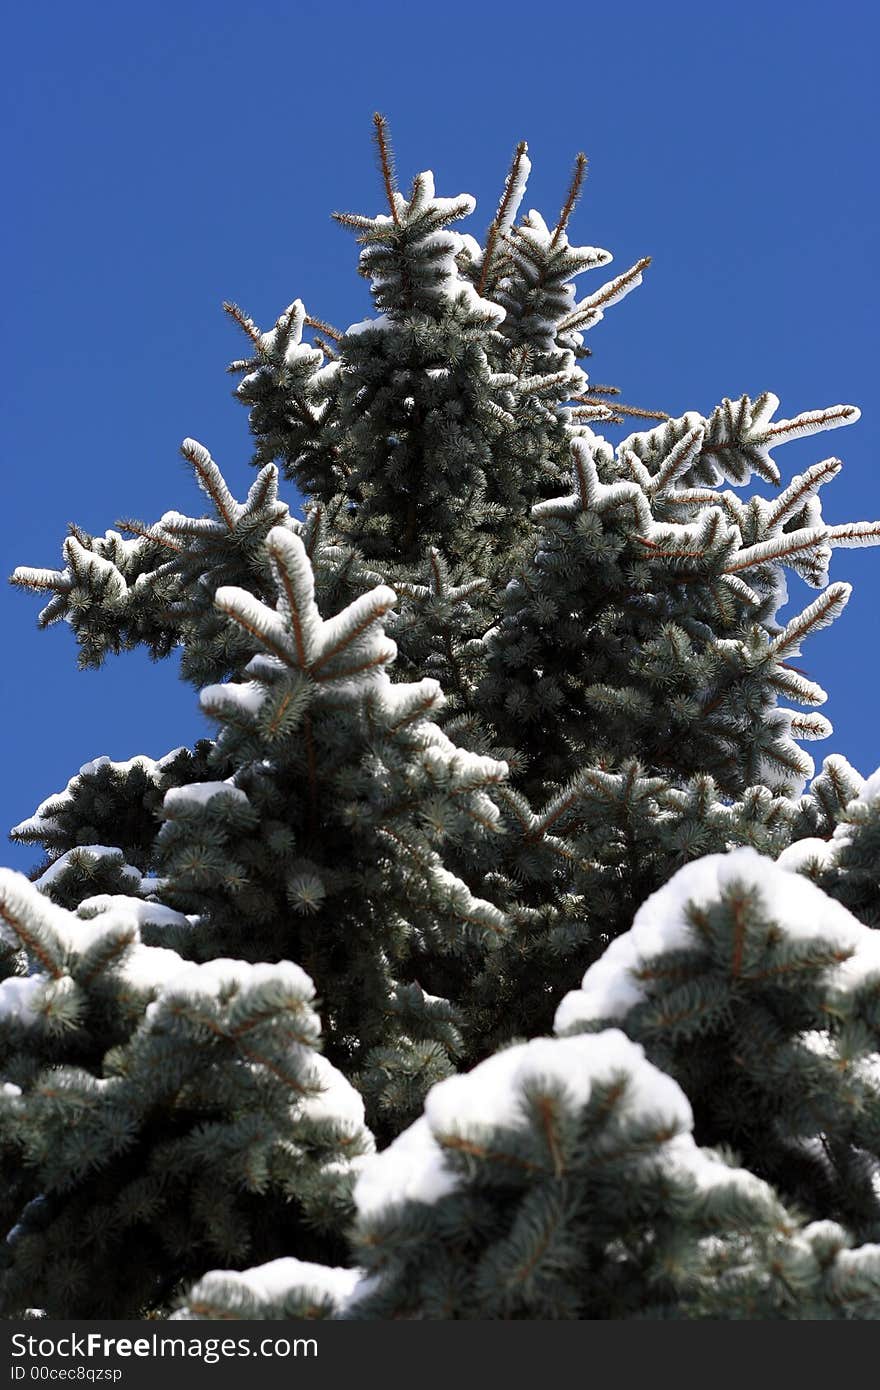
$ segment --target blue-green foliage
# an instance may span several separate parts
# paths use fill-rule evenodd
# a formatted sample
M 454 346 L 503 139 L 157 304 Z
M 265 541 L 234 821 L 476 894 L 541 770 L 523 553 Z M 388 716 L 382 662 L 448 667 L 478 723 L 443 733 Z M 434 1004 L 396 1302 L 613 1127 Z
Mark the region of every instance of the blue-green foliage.
M 836 912 L 848 944 L 878 924 L 876 788 L 832 755 L 817 778 L 801 743 L 828 736 L 824 692 L 794 665 L 803 641 L 843 611 L 849 586 L 828 581 L 833 547 L 875 543 L 880 523 L 824 524 L 818 494 L 842 464 L 825 458 L 783 486 L 774 447 L 857 419 L 845 405 L 780 419 L 771 393 L 676 418 L 620 404 L 616 391 L 587 377 L 585 336 L 642 280 L 646 259 L 576 299 L 575 280 L 609 263 L 610 253 L 568 240 L 585 164 L 581 158 L 556 224 L 520 210 L 530 163 L 521 144 L 484 241 L 458 229 L 474 200 L 437 197 L 430 172 L 397 190 L 383 120 L 376 126 L 387 211 L 337 219 L 357 235 L 376 315 L 340 332 L 292 302 L 268 333 L 230 304 L 249 354 L 232 365 L 254 438 L 257 479 L 241 502 L 201 443 L 181 446 L 209 512 L 122 523 L 101 537 L 71 528 L 60 570 L 18 568 L 14 583 L 49 595 L 40 622 L 67 621 L 86 667 L 137 644 L 158 658 L 177 652 L 215 736 L 161 758 L 89 763 L 13 833 L 47 854 L 32 883 L 10 876 L 0 938 L 0 1045 L 7 1088 L 0 1100 L 8 1241 L 5 1306 L 65 1316 L 167 1314 L 196 1279 L 184 1315 L 397 1317 L 876 1316 L 877 1254 L 875 1204 L 873 983 L 842 991 L 822 923 Z M 662 885 L 732 851 L 780 876 L 815 925 L 793 928 L 758 874 L 746 908 L 724 888 L 633 1007 L 576 1019 L 589 1032 L 612 1020 L 643 1045 L 653 1066 L 620 1034 L 543 1041 L 566 990 L 608 967 Z M 818 591 L 801 614 L 785 613 L 787 568 Z M 630 417 L 645 425 L 614 446 L 597 427 Z M 393 1202 L 370 1203 L 383 1173 L 401 1178 Z M 448 1102 L 487 1104 L 464 1129 Z M 694 1146 L 698 1144 L 735 1154 L 749 1174 Z M 670 948 L 661 921 L 654 957 Z M 528 1083 L 510 1071 L 527 1054 Z
M 8 1233 L 0 1262 L 0 1307 L 5 1317 L 20 1316 L 27 1307 L 48 1305 L 57 1316 L 132 1316 L 167 1303 L 186 1276 L 219 1259 L 239 1262 L 274 1245 L 280 1252 L 290 1243 L 325 1251 L 349 1210 L 353 1160 L 373 1147 L 357 1091 L 316 1051 L 321 1042 L 312 981 L 299 967 L 217 959 L 200 966 L 187 963 L 173 950 L 140 942 L 137 905 L 119 897 L 90 899 L 74 914 L 55 906 L 21 876 L 3 870 L 0 886 L 1 935 L 18 971 L 28 961 L 31 974 L 12 973 L 0 985 L 0 1052 L 5 1080 L 0 1099 L 0 1145 L 4 1168 L 3 1215 Z

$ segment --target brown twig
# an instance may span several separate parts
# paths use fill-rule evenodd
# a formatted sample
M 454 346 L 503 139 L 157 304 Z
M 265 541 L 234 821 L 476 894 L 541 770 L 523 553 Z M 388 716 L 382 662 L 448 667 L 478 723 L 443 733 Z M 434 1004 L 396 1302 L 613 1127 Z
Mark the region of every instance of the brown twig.
M 565 230 L 571 215 L 581 193 L 587 169 L 587 156 L 582 152 L 578 152 L 566 200 L 563 206 L 551 240 L 551 248 L 555 247 L 559 238 Z
M 317 330 L 334 341 L 339 342 L 343 336 L 342 332 L 335 329 L 324 321 L 307 314 L 304 317 L 305 324 L 312 328 Z
M 527 142 L 520 141 L 516 149 L 502 196 L 494 219 L 488 231 L 486 247 L 484 253 L 481 273 L 476 292 L 481 296 L 486 288 L 489 267 L 495 250 L 500 228 L 508 212 L 520 164 L 527 151 Z
M 394 170 L 393 153 L 386 118 L 377 111 L 373 116 L 374 130 L 374 137 L 387 199 L 394 224 L 399 227 L 399 216 L 396 204 L 396 182 Z
M 222 306 L 224 310 L 238 325 L 255 345 L 259 346 L 262 336 L 259 330 L 253 322 L 238 305 L 230 301 L 224 301 Z

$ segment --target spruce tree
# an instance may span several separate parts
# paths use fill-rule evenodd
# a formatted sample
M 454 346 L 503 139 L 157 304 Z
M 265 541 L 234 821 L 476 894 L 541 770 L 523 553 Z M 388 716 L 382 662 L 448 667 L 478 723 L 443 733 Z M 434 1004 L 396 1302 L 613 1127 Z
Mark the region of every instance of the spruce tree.
M 336 216 L 357 237 L 376 315 L 341 332 L 294 301 L 265 333 L 238 305 L 225 306 L 248 346 L 232 367 L 253 434 L 256 478 L 242 500 L 202 443 L 181 446 L 205 510 L 121 521 L 100 537 L 71 526 L 60 569 L 19 567 L 12 582 L 49 596 L 39 621 L 70 625 L 87 668 L 138 645 L 158 659 L 176 653 L 214 733 L 189 750 L 88 763 L 12 832 L 44 853 L 32 880 L 7 872 L 0 882 L 0 1141 L 6 1178 L 0 1309 L 8 1318 L 36 1306 L 55 1316 L 461 1318 L 880 1317 L 880 900 L 880 786 L 832 754 L 819 774 L 800 744 L 830 735 L 822 690 L 792 665 L 806 639 L 842 613 L 850 589 L 828 579 L 832 548 L 877 543 L 880 522 L 825 525 L 818 493 L 843 465 L 829 457 L 784 483 L 775 447 L 856 421 L 857 409 L 841 404 L 782 418 L 770 392 L 678 418 L 620 403 L 617 390 L 588 378 L 586 334 L 642 280 L 647 257 L 578 300 L 575 279 L 608 264 L 609 252 L 569 240 L 587 162 L 579 155 L 556 221 L 522 209 L 530 165 L 520 143 L 484 239 L 458 230 L 474 199 L 437 196 L 430 171 L 398 190 L 387 125 L 375 117 L 384 211 Z M 818 592 L 801 613 L 787 613 L 786 568 Z M 597 431 L 630 418 L 638 428 L 615 444 Z

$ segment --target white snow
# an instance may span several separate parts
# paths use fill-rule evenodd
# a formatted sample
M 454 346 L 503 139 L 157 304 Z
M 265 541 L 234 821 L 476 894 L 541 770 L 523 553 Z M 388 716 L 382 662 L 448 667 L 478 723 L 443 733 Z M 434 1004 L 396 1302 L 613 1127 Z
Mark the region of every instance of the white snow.
M 725 892 L 736 884 L 757 896 L 766 915 L 792 940 L 821 939 L 833 941 L 841 948 L 858 954 L 837 969 L 841 984 L 880 966 L 880 935 L 862 926 L 846 909 L 802 875 L 790 872 L 745 846 L 724 854 L 710 855 L 686 865 L 640 907 L 630 930 L 612 942 L 600 959 L 586 971 L 581 988 L 565 996 L 557 1011 L 554 1027 L 559 1035 L 592 1021 L 621 1018 L 645 998 L 645 989 L 637 975 L 646 962 L 661 954 L 694 946 L 697 942 L 690 922 L 690 910 L 699 911 L 719 901 Z
M 365 1162 L 355 1184 L 354 1197 L 357 1210 L 362 1218 L 370 1218 L 391 1207 L 408 1201 L 430 1205 L 440 1200 L 458 1187 L 458 1178 L 445 1164 L 443 1152 L 436 1142 L 426 1119 L 423 1115 L 404 1131 L 384 1150 Z
M 539 524 L 547 519 L 584 512 L 601 513 L 627 504 L 632 507 L 640 535 L 649 538 L 657 530 L 664 534 L 681 531 L 683 538 L 689 538 L 695 528 L 664 523 L 661 527 L 654 521 L 644 489 L 639 484 L 624 481 L 611 484 L 601 483 L 594 456 L 606 441 L 591 434 L 575 438 L 571 444 L 576 492 L 567 496 L 557 497 L 535 505 L 531 510 L 531 518 Z
M 322 1054 L 315 1052 L 310 1059 L 315 1084 L 321 1089 L 303 1101 L 299 1107 L 299 1114 L 308 1119 L 333 1121 L 351 1134 L 358 1134 L 364 1129 L 365 1123 L 364 1103 L 361 1095 L 339 1071 Z
M 425 1102 L 425 1114 L 434 1134 L 463 1133 L 489 1125 L 510 1128 L 524 1128 L 521 1097 L 525 1089 L 547 1082 L 563 1086 L 574 1107 L 583 1108 L 588 1102 L 596 1079 L 621 1070 L 629 1077 L 622 1113 L 636 1114 L 647 1108 L 661 1111 L 676 1123 L 688 1128 L 692 1121 L 690 1106 L 676 1082 L 644 1061 L 644 1051 L 616 1029 L 602 1033 L 568 1039 L 542 1038 L 498 1052 L 467 1074 L 452 1076 L 431 1089 Z
M 424 678 L 417 682 L 407 682 L 393 683 L 386 672 L 382 672 L 377 678 L 370 693 L 370 699 L 373 716 L 389 727 L 398 727 L 411 722 L 421 722 L 427 712 L 439 711 L 446 704 L 446 698 L 438 681 L 432 678 Z M 453 744 L 445 736 L 441 735 L 452 748 Z
M 297 998 L 311 1002 L 315 986 L 302 968 L 288 961 L 273 963 L 251 963 L 223 958 L 200 964 L 184 960 L 173 950 L 145 945 L 137 939 L 138 917 L 142 912 L 149 921 L 151 912 L 168 913 L 176 921 L 180 914 L 119 895 L 101 895 L 90 904 L 101 906 L 95 917 L 85 918 L 56 906 L 22 875 L 9 870 L 0 870 L 0 937 L 17 950 L 22 945 L 15 923 L 39 923 L 40 929 L 51 933 L 60 948 L 79 957 L 105 936 L 127 931 L 132 941 L 118 969 L 124 983 L 135 990 L 162 994 L 147 1007 L 145 1018 L 152 1020 L 169 996 L 216 998 L 225 987 L 253 988 L 270 983 L 277 984 Z M 59 990 L 73 983 L 68 975 L 55 980 L 40 972 L 24 977 L 11 977 L 0 984 L 0 1013 L 23 1018 L 33 1013 L 32 1005 L 44 989 Z M 323 1059 L 315 1065 L 320 1083 L 328 1086 L 329 1096 L 315 1097 L 315 1106 L 334 1107 L 345 1125 L 354 1115 L 355 1098 L 347 1092 L 345 1079 L 330 1076 Z
M 396 591 L 385 585 L 380 585 L 355 599 L 337 615 L 321 622 L 316 633 L 315 651 L 310 666 L 313 672 L 320 670 L 319 679 L 328 679 L 332 671 L 336 679 L 344 679 L 348 674 L 345 667 L 349 651 L 357 651 L 356 666 L 384 656 L 384 664 L 391 661 L 396 653 L 396 645 L 387 638 L 381 626 L 381 619 L 397 602 Z M 352 639 L 354 633 L 359 633 L 355 643 Z M 336 669 L 340 664 L 343 668 L 336 673 Z
M 857 989 L 871 976 L 880 975 L 880 932 L 866 928 L 861 928 L 862 934 L 852 955 L 835 967 L 832 976 L 832 982 L 835 987 L 845 992 Z
M 457 258 L 463 253 L 472 254 L 471 240 L 445 226 L 436 226 L 437 219 L 453 220 L 470 214 L 476 206 L 474 198 L 464 193 L 455 198 L 436 198 L 433 173 L 427 169 L 414 179 L 412 200 L 408 201 L 399 193 L 394 194 L 397 216 L 401 223 L 409 228 L 411 253 L 430 273 L 420 284 L 421 293 L 432 300 L 460 304 L 468 311 L 496 326 L 503 321 L 506 312 L 497 303 L 480 297 L 472 283 L 460 274 Z M 374 293 L 381 293 L 391 279 L 386 259 L 380 258 L 378 264 L 373 246 L 368 244 L 361 252 L 361 271 L 369 276 Z M 352 325 L 347 331 L 349 335 L 376 329 L 384 329 L 399 327 L 396 321 L 384 314 Z M 391 219 L 384 213 L 371 220 L 378 226 L 387 225 Z
M 9 835 L 13 838 L 36 838 L 59 833 L 61 828 L 57 819 L 38 812 L 18 823 L 11 830 Z M 44 802 L 44 806 L 48 803 Z
M 72 803 L 82 778 L 93 775 L 105 766 L 122 775 L 137 767 L 141 768 L 151 780 L 157 781 L 165 767 L 185 749 L 181 746 L 155 760 L 147 755 L 136 755 L 126 761 L 113 761 L 106 755 L 99 756 L 81 766 L 78 773 L 69 780 L 65 789 L 44 799 L 31 817 L 16 825 L 11 832 L 15 836 L 28 834 L 37 835 L 57 833 L 60 826 L 50 813 L 50 807 L 54 813 Z
M 864 782 L 851 805 L 869 805 L 880 797 L 880 768 L 869 776 Z
M 280 344 L 284 344 L 284 362 L 289 367 L 296 364 L 307 369 L 321 362 L 323 354 L 317 349 L 302 342 L 302 333 L 305 325 L 306 313 L 303 302 L 297 299 L 286 308 L 277 320 L 273 329 L 260 335 L 260 347 L 263 355 L 269 357 L 278 352 Z M 260 376 L 260 370 L 251 374 L 251 379 Z M 239 385 L 239 390 L 249 378 L 245 378 Z
M 133 897 L 120 894 L 97 894 L 81 901 L 76 909 L 78 916 L 88 919 L 119 907 L 136 922 L 139 928 L 145 926 L 191 928 L 197 919 L 193 916 L 188 916 L 161 904 L 148 902 L 139 897 Z
M 131 880 L 138 886 L 141 881 L 141 873 L 137 868 L 124 862 L 124 854 L 120 848 L 100 845 L 84 845 L 77 846 L 58 857 L 44 872 L 38 879 L 34 880 L 35 886 L 42 890 L 52 883 L 67 869 L 74 866 L 87 870 L 89 858 L 98 861 L 105 859 L 118 862 L 118 866 L 124 877 Z
M 64 540 L 62 551 L 69 568 L 69 573 L 78 581 L 84 578 L 103 588 L 103 597 L 120 602 L 124 600 L 128 590 L 128 586 L 124 577 L 114 563 L 97 552 L 86 548 L 75 536 L 71 535 Z
M 771 1191 L 764 1182 L 748 1170 L 729 1166 L 718 1156 L 697 1146 L 689 1132 L 674 1136 L 663 1145 L 661 1160 L 663 1167 L 673 1176 L 685 1176 L 691 1179 L 701 1193 L 720 1188 L 732 1188 L 749 1197 L 771 1196 Z
M 479 263 L 482 255 L 482 248 L 478 240 L 471 233 L 459 233 L 462 243 L 462 250 L 466 258 L 473 263 Z
M 756 500 L 763 514 L 765 526 L 769 529 L 779 527 L 791 516 L 801 511 L 803 507 L 817 497 L 819 489 L 839 473 L 843 465 L 839 459 L 829 458 L 811 466 L 802 474 L 795 475 L 787 487 L 772 501 Z M 817 524 L 821 515 L 820 510 L 816 515 Z
M 621 275 L 604 284 L 592 294 L 577 303 L 559 326 L 565 331 L 575 328 L 583 332 L 593 328 L 603 319 L 605 310 L 617 304 L 631 292 L 642 284 L 642 271 L 633 267 Z M 600 248 L 588 248 L 595 253 L 594 265 L 598 266 L 609 263 L 611 256 Z M 538 215 L 531 213 L 530 220 Z
M 269 653 L 288 668 L 307 671 L 319 686 L 331 686 L 334 699 L 346 693 L 340 689 L 347 681 L 355 693 L 374 679 L 376 670 L 395 659 L 396 647 L 382 629 L 382 619 L 396 602 L 396 593 L 382 584 L 354 600 L 342 612 L 323 622 L 314 599 L 314 576 L 311 563 L 300 536 L 278 525 L 267 536 L 266 546 L 277 578 L 280 595 L 277 612 L 245 590 L 230 586 L 219 587 L 214 598 L 216 606 L 258 639 Z M 296 622 L 292 621 L 291 604 L 296 608 Z
M 824 764 L 826 772 L 833 775 L 837 764 L 841 774 L 855 780 L 859 788 L 846 807 L 846 817 L 837 824 L 830 839 L 806 838 L 791 844 L 779 857 L 778 864 L 789 871 L 808 873 L 811 869 L 830 870 L 839 862 L 841 854 L 849 847 L 858 826 L 866 820 L 880 799 L 880 769 L 863 781 L 845 761 L 837 755 L 832 755 Z M 863 950 L 859 955 L 864 958 Z
M 373 330 L 386 331 L 398 326 L 384 313 L 374 318 L 369 318 L 350 325 L 346 330 L 345 336 L 357 336 L 365 332 Z
M 833 849 L 830 842 L 820 838 L 808 837 L 794 842 L 783 851 L 776 860 L 777 866 L 791 872 L 803 873 L 813 866 L 821 870 L 833 863 Z
M 816 741 L 825 739 L 831 735 L 833 728 L 829 721 L 823 716 L 814 711 L 805 713 L 797 712 L 779 711 L 789 719 L 789 733 L 798 739 L 809 741 Z
M 292 1294 L 330 1299 L 337 1313 L 342 1313 L 363 1280 L 363 1272 L 356 1268 L 328 1267 L 290 1257 L 283 1257 L 262 1265 L 243 1270 L 214 1270 L 203 1276 L 192 1291 L 191 1301 L 196 1304 L 226 1304 L 225 1290 L 230 1286 L 254 1299 L 260 1309 L 279 1304 Z
M 120 968 L 120 974 L 126 985 L 137 992 L 154 993 L 163 989 L 172 987 L 180 976 L 190 965 L 174 951 L 166 948 L 146 946 L 138 941 L 128 950 Z
M 180 754 L 187 751 L 186 747 L 181 745 L 165 754 L 156 761 L 156 768 L 163 769 L 170 765 Z
M 425 714 L 437 712 L 445 703 L 445 697 L 437 681 L 428 677 L 416 683 L 393 683 L 383 670 L 375 676 L 370 695 L 371 717 L 391 731 L 409 726 L 423 747 L 418 759 L 433 780 L 448 783 L 457 789 L 464 789 L 469 786 L 476 789 L 503 781 L 508 775 L 508 763 L 461 748 L 452 742 L 439 726 L 425 718 Z M 499 812 L 492 802 L 478 794 L 475 804 L 490 819 L 497 819 Z
M 152 894 L 158 894 L 163 890 L 167 882 L 165 878 L 157 876 L 153 874 L 143 875 L 141 882 L 141 893 L 146 899 Z
M 458 1136 L 476 1144 L 495 1129 L 524 1129 L 530 1121 L 522 1103 L 525 1090 L 534 1092 L 548 1086 L 562 1090 L 573 1109 L 586 1107 L 595 1085 L 623 1077 L 626 1085 L 615 1111 L 616 1121 L 606 1139 L 610 1146 L 620 1145 L 620 1125 L 648 1115 L 674 1134 L 652 1154 L 673 1175 L 690 1177 L 702 1191 L 727 1184 L 751 1193 L 768 1191 L 760 1180 L 741 1170 L 731 1169 L 713 1154 L 698 1149 L 691 1136 L 692 1114 L 688 1100 L 677 1083 L 646 1060 L 642 1048 L 615 1029 L 568 1038 L 538 1039 L 498 1052 L 466 1074 L 451 1077 L 435 1085 L 427 1095 L 424 1114 L 386 1149 L 365 1161 L 355 1187 L 355 1203 L 361 1219 L 371 1219 L 403 1203 L 434 1204 L 458 1189 L 461 1180 L 444 1162 L 444 1144 Z
M 241 518 L 243 507 L 232 495 L 219 468 L 207 449 L 193 438 L 185 438 L 181 445 L 181 452 L 188 461 L 193 464 L 197 484 L 212 502 L 226 525 L 230 527 Z
M 832 869 L 839 861 L 841 855 L 850 845 L 859 825 L 866 821 L 877 806 L 880 795 L 880 769 L 863 781 L 842 756 L 833 755 L 824 762 L 824 771 L 833 777 L 835 772 L 855 783 L 858 789 L 846 805 L 845 816 L 836 826 L 829 840 L 811 838 L 796 842 L 781 854 L 778 861 L 787 868 L 804 872 L 812 862 L 822 869 Z
M 242 712 L 250 716 L 256 716 L 265 700 L 267 691 L 254 681 L 245 683 L 232 682 L 212 685 L 203 688 L 199 697 L 201 706 L 207 712 L 221 715 L 225 717 L 234 717 L 236 712 Z
M 863 1294 L 865 1280 L 870 1279 L 872 1285 L 876 1288 L 880 1266 L 880 1244 L 866 1243 L 854 1249 L 841 1249 L 837 1254 L 829 1281 L 831 1289 L 837 1298 L 845 1299 L 849 1296 Z M 852 1284 L 852 1294 L 850 1294 L 849 1280 Z
M 771 650 L 778 660 L 799 654 L 801 641 L 808 635 L 830 625 L 840 614 L 847 603 L 852 591 L 852 585 L 844 583 L 836 583 L 827 587 L 821 596 L 788 623 L 780 634 L 774 638 L 771 644 Z M 805 531 L 791 534 L 798 536 L 811 534 Z M 741 551 L 738 560 L 751 551 Z M 750 547 L 754 550 L 760 547 Z
M 827 537 L 829 545 L 838 548 L 857 548 L 876 545 L 880 542 L 880 522 L 874 521 L 864 521 L 828 526 L 827 531 Z
M 759 438 L 755 441 L 775 447 L 789 441 L 855 423 L 860 417 L 860 411 L 852 405 L 835 405 L 817 411 L 805 412 L 789 420 L 779 420 L 771 425 L 763 419 L 753 418 L 752 431 L 758 436 L 758 426 L 762 426 Z M 780 404 L 777 398 L 770 397 L 774 402 L 772 410 Z
M 22 874 L 9 870 L 0 869 L 0 937 L 16 950 L 22 949 L 22 940 L 16 928 L 19 922 L 32 926 L 36 924 L 51 933 L 62 950 L 82 952 L 109 931 L 127 930 L 136 931 L 133 919 L 115 905 L 96 920 L 86 921 L 56 905 Z
M 280 985 L 296 997 L 309 1002 L 314 996 L 314 986 L 310 978 L 302 968 L 289 961 L 252 963 L 228 958 L 218 958 L 201 964 L 182 961 L 180 970 L 168 979 L 161 996 L 147 1007 L 146 1020 L 154 1019 L 171 996 L 201 997 L 207 999 L 216 999 L 222 991 L 230 989 L 250 989 L 269 984 Z M 162 952 L 170 958 L 176 953 Z M 162 948 L 144 948 L 156 952 Z
M 107 767 L 121 774 L 128 773 L 136 767 L 141 767 L 148 776 L 155 778 L 157 768 L 160 764 L 146 755 L 136 755 L 126 761 L 113 761 L 106 755 L 102 755 L 80 766 L 79 777 L 93 775 L 103 767 Z
M 238 804 L 249 805 L 248 798 L 244 792 L 229 780 L 195 783 L 170 789 L 165 795 L 162 807 L 166 814 L 175 810 L 185 810 L 192 806 L 204 806 L 218 796 L 230 797 Z
M 0 983 L 0 1022 L 13 1021 L 19 1024 L 32 1024 L 39 1015 L 38 1004 L 44 999 L 48 978 L 45 974 L 36 974 L 22 977 L 18 976 L 8 977 Z M 14 1092 L 6 1092 L 7 1094 L 20 1093 L 16 1087 Z
M 425 885 L 437 892 L 441 909 L 452 915 L 465 919 L 474 924 L 478 922 L 487 930 L 498 935 L 503 931 L 506 921 L 504 913 L 489 901 L 475 897 L 468 886 L 443 865 L 437 855 L 422 856 L 421 863 Z

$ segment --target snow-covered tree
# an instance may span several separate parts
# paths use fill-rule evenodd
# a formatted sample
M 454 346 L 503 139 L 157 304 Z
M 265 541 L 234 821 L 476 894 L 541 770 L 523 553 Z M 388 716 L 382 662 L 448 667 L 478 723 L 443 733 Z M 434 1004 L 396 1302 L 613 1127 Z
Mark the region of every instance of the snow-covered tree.
M 186 1277 L 216 1258 L 244 1259 L 251 1251 L 294 1244 L 326 1250 L 348 1213 L 355 1160 L 374 1147 L 357 1090 L 319 1053 L 320 1025 L 313 1006 L 315 988 L 303 969 L 289 962 L 253 963 L 221 957 L 196 965 L 169 948 L 142 944 L 139 922 L 165 924 L 177 913 L 117 893 L 84 900 L 76 914 L 56 906 L 22 876 L 3 871 L 0 881 L 0 929 L 10 972 L 0 983 L 0 1044 L 5 1080 L 0 1098 L 0 1143 L 6 1180 L 2 1197 L 7 1233 L 2 1252 L 0 1295 L 8 1312 L 44 1305 L 58 1316 L 121 1316 L 162 1304 Z
M 337 218 L 356 235 L 376 314 L 340 332 L 293 301 L 267 333 L 231 303 L 248 355 L 232 364 L 254 437 L 257 476 L 242 502 L 204 445 L 188 438 L 181 448 L 208 510 L 121 522 L 100 537 L 72 526 L 59 569 L 18 568 L 12 582 L 49 596 L 40 623 L 67 622 L 87 667 L 140 644 L 157 659 L 177 652 L 213 735 L 162 757 L 91 761 L 12 832 L 45 853 L 30 882 L 9 873 L 0 886 L 0 1126 L 8 1235 L 0 1295 L 6 1316 L 36 1305 L 57 1316 L 632 1317 L 876 1317 L 880 1311 L 874 1074 L 880 1077 L 872 929 L 879 921 L 880 788 L 832 755 L 818 776 L 801 743 L 828 736 L 824 692 L 791 664 L 806 639 L 841 614 L 850 589 L 828 578 L 833 548 L 878 542 L 880 523 L 824 524 L 818 492 L 843 466 L 829 457 L 784 482 L 775 446 L 856 421 L 857 409 L 841 404 L 782 418 L 770 392 L 676 418 L 620 403 L 616 389 L 589 381 L 585 335 L 641 281 L 647 258 L 578 299 L 575 280 L 608 264 L 609 252 L 568 240 L 586 163 L 580 156 L 555 223 L 521 209 L 530 165 L 521 143 L 483 241 L 458 229 L 474 199 L 437 196 L 429 171 L 399 192 L 385 122 L 375 118 L 386 210 Z M 817 591 L 802 612 L 787 612 L 786 568 Z M 615 444 L 596 431 L 630 418 L 640 427 Z
M 363 1264 L 353 1269 L 324 1268 L 290 1257 L 250 1271 L 212 1271 L 194 1287 L 179 1316 L 203 1318 L 518 1318 L 877 1317 L 880 1312 L 880 1244 L 852 1248 L 844 1228 L 829 1220 L 803 1224 L 787 1210 L 768 1184 L 693 1141 L 691 1106 L 678 1084 L 646 1061 L 642 1049 L 618 1031 L 611 1028 L 593 1036 L 536 1040 L 503 1050 L 465 1075 L 449 1078 L 432 1089 L 423 1115 L 381 1153 L 364 1161 L 355 1186 L 355 1250 Z

